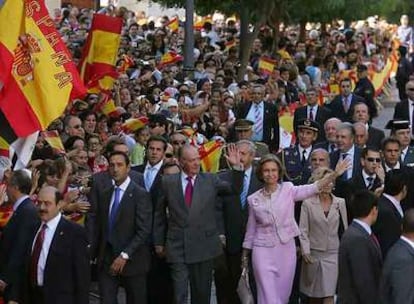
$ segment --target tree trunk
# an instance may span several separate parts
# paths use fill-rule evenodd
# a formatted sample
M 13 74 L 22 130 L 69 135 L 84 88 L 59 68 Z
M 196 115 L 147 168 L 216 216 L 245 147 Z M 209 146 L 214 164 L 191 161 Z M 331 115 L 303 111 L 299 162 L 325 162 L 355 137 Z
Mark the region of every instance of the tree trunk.
M 304 42 L 306 41 L 306 25 L 307 21 L 306 20 L 302 20 L 301 19 L 300 24 L 299 41 Z

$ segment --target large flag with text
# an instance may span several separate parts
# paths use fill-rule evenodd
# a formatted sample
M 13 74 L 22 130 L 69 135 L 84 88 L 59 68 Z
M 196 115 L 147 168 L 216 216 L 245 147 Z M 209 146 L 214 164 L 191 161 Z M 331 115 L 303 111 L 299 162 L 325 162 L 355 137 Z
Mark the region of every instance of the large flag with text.
M 32 1 L 18 0 L 7 0 L 0 9 L 0 109 L 6 118 L 16 136 L 25 137 L 37 131 L 46 129 L 49 124 L 63 113 L 68 103 L 73 99 L 84 95 L 86 91 L 67 49 L 55 27 L 53 22 L 48 13 L 43 0 Z M 0 128 L 0 136 L 2 136 L 2 128 Z

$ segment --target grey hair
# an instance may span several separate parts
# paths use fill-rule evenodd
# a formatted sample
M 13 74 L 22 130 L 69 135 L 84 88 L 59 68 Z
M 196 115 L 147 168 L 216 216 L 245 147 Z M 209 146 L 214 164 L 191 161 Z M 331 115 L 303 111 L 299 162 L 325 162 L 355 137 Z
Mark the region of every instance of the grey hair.
M 339 124 L 336 129 L 337 131 L 338 132 L 342 130 L 348 130 L 352 136 L 353 137 L 355 137 L 355 132 L 354 128 L 352 124 L 348 122 L 343 122 Z
M 243 145 L 247 145 L 249 149 L 249 151 L 253 154 L 257 153 L 256 152 L 256 148 L 255 144 L 252 141 L 244 139 L 242 140 L 240 140 L 237 142 L 236 143 L 237 146 Z

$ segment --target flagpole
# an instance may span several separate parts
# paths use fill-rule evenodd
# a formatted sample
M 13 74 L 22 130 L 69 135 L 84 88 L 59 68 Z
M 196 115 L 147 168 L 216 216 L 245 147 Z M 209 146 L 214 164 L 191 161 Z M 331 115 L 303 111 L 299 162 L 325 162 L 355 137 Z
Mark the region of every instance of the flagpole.
M 190 76 L 194 70 L 194 22 L 193 18 L 194 14 L 194 0 L 186 0 L 186 9 L 185 32 L 185 36 L 184 59 L 184 65 L 183 69 L 186 75 L 186 76 Z

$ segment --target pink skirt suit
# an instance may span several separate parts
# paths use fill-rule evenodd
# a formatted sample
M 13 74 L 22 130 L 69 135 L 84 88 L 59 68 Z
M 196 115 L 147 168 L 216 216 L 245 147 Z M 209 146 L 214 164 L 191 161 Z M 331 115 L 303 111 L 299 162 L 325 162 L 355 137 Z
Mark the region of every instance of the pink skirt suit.
M 288 303 L 292 287 L 295 272 L 296 260 L 296 249 L 294 238 L 301 233 L 294 219 L 294 202 L 301 201 L 317 193 L 318 189 L 316 184 L 299 186 L 295 186 L 290 182 L 282 182 L 278 187 L 276 191 L 269 196 L 265 194 L 262 188 L 248 197 L 249 214 L 245 238 L 243 244 L 243 248 L 252 249 L 252 265 L 257 287 L 258 304 L 284 304 Z

